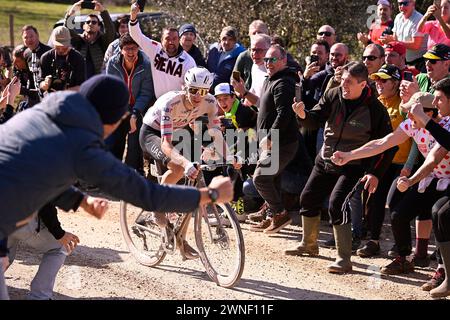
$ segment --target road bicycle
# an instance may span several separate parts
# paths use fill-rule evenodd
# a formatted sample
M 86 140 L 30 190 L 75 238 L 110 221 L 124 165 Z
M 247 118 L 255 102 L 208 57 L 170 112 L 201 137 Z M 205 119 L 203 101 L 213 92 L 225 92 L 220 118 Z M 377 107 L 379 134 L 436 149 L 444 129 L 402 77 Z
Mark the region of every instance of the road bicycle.
M 120 209 L 120 223 L 123 236 L 130 251 L 139 263 L 153 267 L 161 263 L 168 254 L 172 254 L 178 249 L 183 259 L 188 259 L 183 244 L 190 221 L 194 220 L 193 227 L 197 249 L 200 259 L 206 270 L 207 275 L 219 286 L 231 288 L 240 280 L 244 268 L 245 258 L 245 251 L 243 235 L 237 216 L 229 203 L 221 204 L 210 204 L 201 206 L 191 213 L 166 213 L 168 224 L 166 228 L 161 229 L 154 221 L 153 213 L 133 206 L 121 200 Z M 228 166 L 223 164 L 201 164 L 197 179 L 193 180 L 186 179 L 186 184 L 199 188 L 206 187 L 203 171 L 211 171 Z M 145 216 L 146 224 L 135 223 L 141 215 Z

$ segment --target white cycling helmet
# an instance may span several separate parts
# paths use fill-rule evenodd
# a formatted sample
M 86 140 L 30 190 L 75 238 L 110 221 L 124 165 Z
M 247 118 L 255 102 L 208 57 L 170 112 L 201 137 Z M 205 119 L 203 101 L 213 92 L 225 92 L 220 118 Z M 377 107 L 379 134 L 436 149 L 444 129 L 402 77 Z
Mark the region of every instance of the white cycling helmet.
M 213 82 L 214 75 L 207 70 L 206 68 L 200 67 L 195 67 L 188 70 L 185 75 L 185 79 L 184 81 L 186 86 L 191 87 L 210 89 L 211 86 Z

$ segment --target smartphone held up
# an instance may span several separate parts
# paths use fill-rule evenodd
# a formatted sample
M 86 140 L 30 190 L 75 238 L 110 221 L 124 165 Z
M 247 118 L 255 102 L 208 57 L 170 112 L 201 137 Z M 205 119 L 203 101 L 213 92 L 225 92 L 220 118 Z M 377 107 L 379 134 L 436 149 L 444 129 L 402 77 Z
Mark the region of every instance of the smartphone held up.
M 136 0 L 137 5 L 139 6 L 140 12 L 143 12 L 145 7 L 146 1 L 147 0 Z
M 91 9 L 91 10 L 95 9 L 95 3 L 92 2 L 92 0 L 84 0 L 81 4 L 81 8 L 84 9 Z

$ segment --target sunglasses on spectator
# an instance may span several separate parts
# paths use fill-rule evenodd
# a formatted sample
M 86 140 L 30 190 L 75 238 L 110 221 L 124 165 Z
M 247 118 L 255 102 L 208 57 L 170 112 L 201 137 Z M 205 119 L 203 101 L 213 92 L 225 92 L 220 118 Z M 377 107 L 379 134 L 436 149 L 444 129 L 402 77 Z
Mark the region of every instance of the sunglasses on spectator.
M 204 88 L 201 88 L 189 87 L 188 90 L 189 93 L 193 95 L 199 94 L 202 97 L 206 96 L 208 94 L 209 90 Z
M 94 25 L 98 24 L 98 21 L 94 20 L 89 20 L 85 22 L 85 23 L 89 25 L 90 24 Z
M 325 36 L 329 37 L 333 35 L 333 33 L 329 31 L 321 31 L 323 32 L 318 32 L 318 35 L 321 36 Z
M 428 62 L 433 65 L 437 63 L 438 61 L 439 60 L 431 59 L 425 59 L 426 62 Z
M 269 57 L 271 58 L 266 57 L 264 58 L 263 59 L 264 63 L 276 63 L 279 59 L 280 58 L 274 57 Z
M 403 2 L 398 2 L 399 7 L 402 6 L 408 6 L 409 5 L 409 1 L 401 1 Z
M 379 57 L 371 55 L 367 56 L 363 56 L 362 58 L 362 61 L 365 61 L 366 59 L 370 61 L 373 61 L 379 58 Z
M 429 108 L 423 107 L 423 111 L 426 112 L 432 112 L 437 109 L 433 108 Z

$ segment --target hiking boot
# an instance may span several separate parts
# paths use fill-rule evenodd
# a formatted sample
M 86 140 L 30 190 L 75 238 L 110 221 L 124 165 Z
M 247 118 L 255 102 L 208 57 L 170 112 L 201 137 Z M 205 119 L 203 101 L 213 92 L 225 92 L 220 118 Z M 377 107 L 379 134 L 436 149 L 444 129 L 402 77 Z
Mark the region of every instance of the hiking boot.
M 250 227 L 250 231 L 257 232 L 262 232 L 271 225 L 272 219 L 273 218 L 269 218 L 262 221 L 258 224 L 254 225 Z
M 435 288 L 430 291 L 430 296 L 433 298 L 441 298 L 445 297 L 450 296 L 450 282 L 449 278 L 450 270 L 450 242 L 438 242 L 438 247 L 440 251 L 441 258 L 442 258 L 445 270 L 446 276 L 445 278 L 439 286 Z
M 276 233 L 282 229 L 286 226 L 292 223 L 292 220 L 286 210 L 283 210 L 280 214 L 275 214 L 271 220 L 271 223 L 269 227 L 264 230 L 264 233 L 268 234 L 272 234 Z
M 380 271 L 383 274 L 391 275 L 406 274 L 414 271 L 414 261 L 409 262 L 406 258 L 406 257 L 397 256 L 391 263 L 386 266 L 382 267 Z
M 335 249 L 336 248 L 336 244 L 335 242 L 334 235 L 333 237 L 326 241 L 322 244 L 320 245 L 323 247 L 331 249 Z
M 420 267 L 424 268 L 429 267 L 430 263 L 430 258 L 428 256 L 424 257 L 418 257 L 414 255 L 413 261 L 414 259 L 414 265 Z
M 361 248 L 356 251 L 356 254 L 361 257 L 365 258 L 372 257 L 380 254 L 380 248 L 379 243 L 377 243 L 374 241 L 370 240 Z
M 254 213 L 249 214 L 248 216 L 248 220 L 251 222 L 261 222 L 266 219 L 267 215 L 267 211 L 269 207 L 267 202 L 263 202 L 265 203 L 261 206 L 260 210 Z
M 433 289 L 438 287 L 445 279 L 445 270 L 442 268 L 438 268 L 440 269 L 437 269 L 432 278 L 422 285 L 421 288 L 424 291 L 430 291 Z
M 311 256 L 317 256 L 319 252 L 319 248 L 318 246 L 317 239 L 319 234 L 320 222 L 320 215 L 314 217 L 308 217 L 302 216 L 303 239 L 300 244 L 296 248 L 283 251 L 285 255 L 296 256 L 308 255 Z
M 395 243 L 388 252 L 387 255 L 392 258 L 396 258 L 398 255 L 398 249 Z

